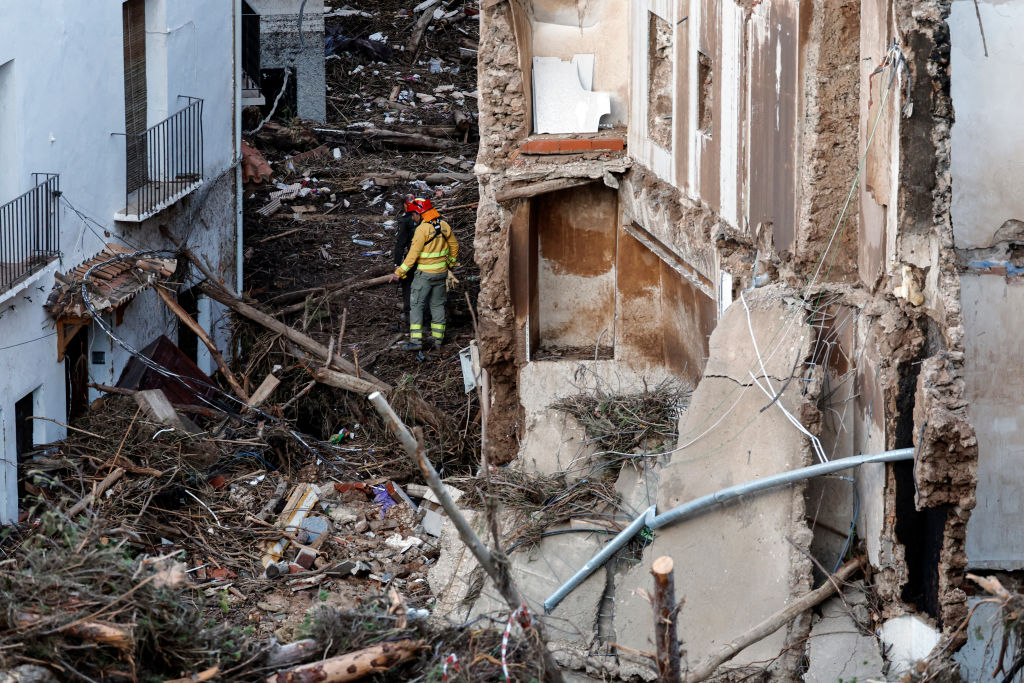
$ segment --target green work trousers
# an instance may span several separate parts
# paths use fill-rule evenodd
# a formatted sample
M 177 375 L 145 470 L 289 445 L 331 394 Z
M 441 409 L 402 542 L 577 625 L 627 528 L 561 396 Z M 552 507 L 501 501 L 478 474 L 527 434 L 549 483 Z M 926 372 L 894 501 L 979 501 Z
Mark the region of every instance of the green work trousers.
M 422 343 L 424 337 L 423 318 L 424 309 L 429 301 L 431 320 L 430 330 L 431 336 L 436 344 L 440 344 L 444 339 L 446 318 L 445 314 L 446 282 L 447 272 L 429 273 L 420 270 L 416 270 L 411 289 L 410 320 L 410 340 L 415 343 Z

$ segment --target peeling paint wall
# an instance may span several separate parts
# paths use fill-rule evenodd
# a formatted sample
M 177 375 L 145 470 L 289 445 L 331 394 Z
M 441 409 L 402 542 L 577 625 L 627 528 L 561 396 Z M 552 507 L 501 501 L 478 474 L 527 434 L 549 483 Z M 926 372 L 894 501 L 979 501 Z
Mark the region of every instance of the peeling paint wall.
M 602 345 L 610 348 L 614 340 L 616 227 L 618 220 L 616 192 L 597 184 L 590 185 L 542 195 L 532 203 L 532 220 L 536 225 L 538 260 L 536 288 L 538 298 L 537 307 L 530 310 L 538 316 L 539 347 L 536 353 L 543 357 L 548 350 L 577 349 L 590 356 Z

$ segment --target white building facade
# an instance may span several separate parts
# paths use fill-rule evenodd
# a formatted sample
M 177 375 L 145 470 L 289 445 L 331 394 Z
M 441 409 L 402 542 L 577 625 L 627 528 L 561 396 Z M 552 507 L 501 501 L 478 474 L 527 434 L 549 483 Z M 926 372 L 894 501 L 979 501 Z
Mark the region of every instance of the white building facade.
M 115 385 L 132 355 L 89 319 L 58 320 L 43 307 L 56 281 L 112 245 L 127 251 L 175 251 L 177 242 L 206 258 L 230 286 L 238 286 L 241 228 L 239 82 L 241 3 L 222 0 L 99 0 L 87 3 L 69 0 L 22 3 L 0 1 L 0 457 L 0 524 L 15 521 L 18 515 L 18 455 L 64 436 L 64 423 L 99 393 L 88 384 Z M 103 316 L 104 322 L 128 346 L 141 350 L 162 335 L 177 343 L 179 322 L 151 288 L 130 295 Z M 197 296 L 192 311 L 222 347 L 228 345 L 224 314 L 217 304 Z M 202 347 L 194 358 L 204 373 L 214 370 Z M 187 287 L 194 277 L 179 269 Z

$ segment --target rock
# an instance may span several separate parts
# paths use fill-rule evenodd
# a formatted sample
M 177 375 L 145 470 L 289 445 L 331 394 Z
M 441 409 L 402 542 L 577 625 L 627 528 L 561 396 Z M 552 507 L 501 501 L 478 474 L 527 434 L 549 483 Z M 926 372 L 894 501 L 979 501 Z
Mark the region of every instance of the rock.
M 421 522 L 424 532 L 433 536 L 438 537 L 441 535 L 444 519 L 443 515 L 433 510 L 426 509 L 422 522 Z

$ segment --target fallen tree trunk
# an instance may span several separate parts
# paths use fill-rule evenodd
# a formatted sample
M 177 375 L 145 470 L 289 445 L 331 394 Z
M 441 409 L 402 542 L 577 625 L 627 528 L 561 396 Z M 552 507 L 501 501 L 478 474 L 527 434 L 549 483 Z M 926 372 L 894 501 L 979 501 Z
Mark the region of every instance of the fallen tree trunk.
M 208 281 L 201 284 L 202 290 L 211 298 L 227 306 L 239 314 L 286 338 L 297 346 L 325 363 L 331 354 L 327 348 L 307 335 L 296 330 L 237 298 L 223 289 Z M 447 415 L 418 396 L 408 395 L 408 406 L 412 417 L 441 431 L 448 427 Z M 351 380 L 356 380 L 361 387 L 372 387 L 372 391 L 391 392 L 394 388 L 367 372 L 359 372 L 353 363 L 335 355 L 331 359 L 331 366 L 342 374 L 348 375 Z M 365 395 L 372 392 L 358 392 Z
M 249 396 L 242 387 L 233 374 L 216 345 L 206 332 L 179 304 L 164 287 L 156 286 L 156 291 L 167 307 L 199 338 L 208 349 L 218 368 L 238 398 L 248 404 Z
M 784 609 L 774 614 L 709 655 L 686 674 L 684 680 L 688 683 L 695 683 L 703 681 L 712 676 L 717 668 L 747 647 L 765 638 L 807 610 L 819 604 L 836 592 L 840 583 L 848 579 L 861 568 L 862 558 L 856 558 L 846 563 L 834 574 L 828 577 L 823 585 L 799 598 Z
M 290 303 L 305 298 L 309 295 L 321 291 L 331 292 L 360 282 L 367 277 L 375 277 L 391 273 L 395 269 L 390 266 L 379 266 L 370 269 L 361 275 L 342 281 L 333 282 L 317 287 L 308 288 L 281 293 L 267 300 L 267 303 Z
M 313 355 L 326 361 L 328 354 L 327 348 L 307 335 L 279 321 L 267 314 L 244 302 L 220 288 L 207 281 L 201 285 L 203 291 L 211 298 L 225 305 L 241 315 L 286 338 Z M 356 367 L 350 362 L 336 356 L 331 362 L 341 371 L 352 375 L 356 374 Z M 362 378 L 374 384 L 378 390 L 390 391 L 391 387 L 382 381 L 368 373 L 362 373 Z
M 313 370 L 312 375 L 318 382 L 364 395 L 368 395 L 377 390 L 374 384 L 355 376 L 349 375 L 324 368 Z
M 275 673 L 266 679 L 267 683 L 299 683 L 305 681 L 316 681 L 320 683 L 344 683 L 357 680 L 372 674 L 386 671 L 401 663 L 414 657 L 417 650 L 423 647 L 423 641 L 403 640 L 379 644 L 356 652 L 336 656 L 324 660 L 298 666 Z
M 527 605 L 511 577 L 508 560 L 498 546 L 493 553 L 487 549 L 460 511 L 434 467 L 426 456 L 421 429 L 415 436 L 401 420 L 381 394 L 375 393 L 368 398 L 384 420 L 388 428 L 400 442 L 410 459 L 419 469 L 459 534 L 461 539 L 490 578 L 508 606 L 513 616 L 520 615 L 520 624 L 524 629 L 533 628 L 539 638 L 545 678 L 550 683 L 564 683 L 561 671 L 547 645 L 545 630 L 539 618 L 526 615 L 519 610 Z
M 314 290 L 313 294 L 317 291 L 323 291 L 327 296 L 328 300 L 338 297 L 351 292 L 376 286 L 390 282 L 392 276 L 389 274 L 349 285 L 329 292 L 322 290 Z M 307 302 L 303 301 L 278 310 L 277 315 L 283 315 L 300 311 L 306 308 Z
M 399 131 L 375 128 L 365 128 L 356 130 L 332 129 L 321 129 L 329 135 L 339 135 L 349 138 L 360 138 L 364 140 L 382 142 L 387 143 L 401 149 L 436 151 L 444 151 L 454 147 L 455 143 L 449 140 L 417 133 L 406 133 Z

